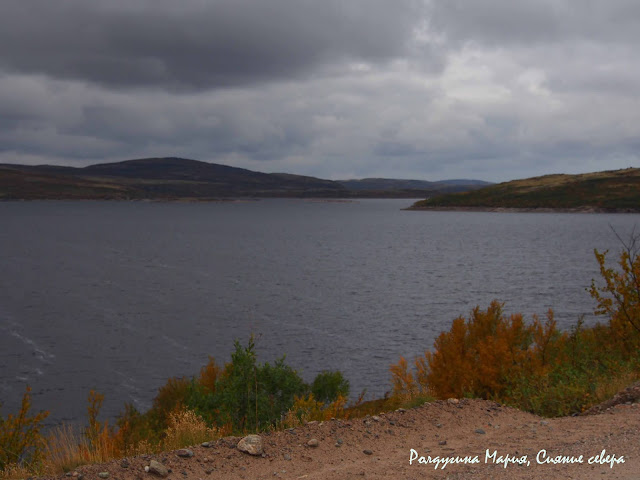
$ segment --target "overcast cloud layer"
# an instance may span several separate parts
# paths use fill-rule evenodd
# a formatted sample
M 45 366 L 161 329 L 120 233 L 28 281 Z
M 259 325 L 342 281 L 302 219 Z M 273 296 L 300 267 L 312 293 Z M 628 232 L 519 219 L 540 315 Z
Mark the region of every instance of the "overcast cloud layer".
M 580 1 L 467 0 L 420 1 L 416 0 L 100 0 L 3 0 L 0 4 L 0 162 L 83 165 L 151 156 L 179 156 L 266 171 L 283 171 L 329 178 L 384 176 L 433 180 L 462 177 L 498 181 L 557 172 L 573 173 L 638 166 L 640 144 L 640 4 L 636 0 Z

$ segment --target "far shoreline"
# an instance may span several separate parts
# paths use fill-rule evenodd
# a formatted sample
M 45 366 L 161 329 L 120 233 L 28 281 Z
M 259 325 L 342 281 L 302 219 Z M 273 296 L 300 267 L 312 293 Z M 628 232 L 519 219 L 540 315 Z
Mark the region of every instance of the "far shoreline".
M 578 213 L 597 214 L 601 213 L 616 214 L 640 214 L 640 209 L 620 208 L 606 208 L 589 206 L 553 208 L 549 207 L 494 207 L 472 206 L 440 206 L 418 207 L 412 206 L 402 210 L 409 211 L 416 211 L 465 212 L 481 212 L 504 213 Z

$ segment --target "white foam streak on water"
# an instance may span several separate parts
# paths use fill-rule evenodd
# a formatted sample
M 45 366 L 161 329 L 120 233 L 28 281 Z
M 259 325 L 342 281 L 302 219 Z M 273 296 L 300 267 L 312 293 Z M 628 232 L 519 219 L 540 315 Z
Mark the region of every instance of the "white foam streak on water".
M 10 329 L 9 332 L 10 335 L 18 339 L 31 349 L 32 353 L 37 359 L 42 361 L 46 363 L 50 363 L 50 360 L 55 359 L 55 355 L 51 353 L 48 353 L 38 346 L 35 341 L 30 338 L 24 336 L 19 333 L 13 329 Z

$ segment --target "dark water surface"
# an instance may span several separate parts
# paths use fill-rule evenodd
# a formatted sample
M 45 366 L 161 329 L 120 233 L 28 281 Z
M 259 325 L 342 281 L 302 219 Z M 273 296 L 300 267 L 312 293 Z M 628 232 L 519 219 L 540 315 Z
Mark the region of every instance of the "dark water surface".
M 506 311 L 543 314 L 552 307 L 561 326 L 569 326 L 585 313 L 590 321 L 594 304 L 585 289 L 598 274 L 593 248 L 619 250 L 619 245 L 608 224 L 627 236 L 640 215 L 431 212 L 405 212 L 409 200 L 368 200 L 353 202 L 333 202 L 294 200 L 265 200 L 233 203 L 35 202 L 0 202 L 0 399 L 5 414 L 16 409 L 27 383 L 33 388 L 35 408 L 52 410 L 51 422 L 83 420 L 88 392 L 92 387 L 107 395 L 102 413 L 113 418 L 127 401 L 142 409 L 148 408 L 155 393 L 168 377 L 195 375 L 211 354 L 221 363 L 228 360 L 235 338 L 245 343 L 251 333 L 256 333 L 259 358 L 268 362 L 286 353 L 288 362 L 310 381 L 321 369 L 340 369 L 346 374 L 356 395 L 366 387 L 370 398 L 390 389 L 388 367 L 402 355 L 411 357 L 431 347 L 434 339 L 458 315 L 466 314 L 477 304 L 485 308 L 493 298 L 506 302 Z

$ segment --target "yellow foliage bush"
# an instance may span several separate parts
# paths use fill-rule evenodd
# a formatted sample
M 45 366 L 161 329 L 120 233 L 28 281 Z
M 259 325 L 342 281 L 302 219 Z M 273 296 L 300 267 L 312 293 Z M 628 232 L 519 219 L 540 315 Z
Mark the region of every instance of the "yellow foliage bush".
M 212 428 L 207 425 L 205 421 L 194 412 L 189 410 L 173 411 L 169 416 L 169 424 L 163 440 L 163 448 L 168 449 L 177 449 L 186 446 L 199 444 L 206 441 L 214 440 L 221 437 L 221 430 L 216 428 Z

